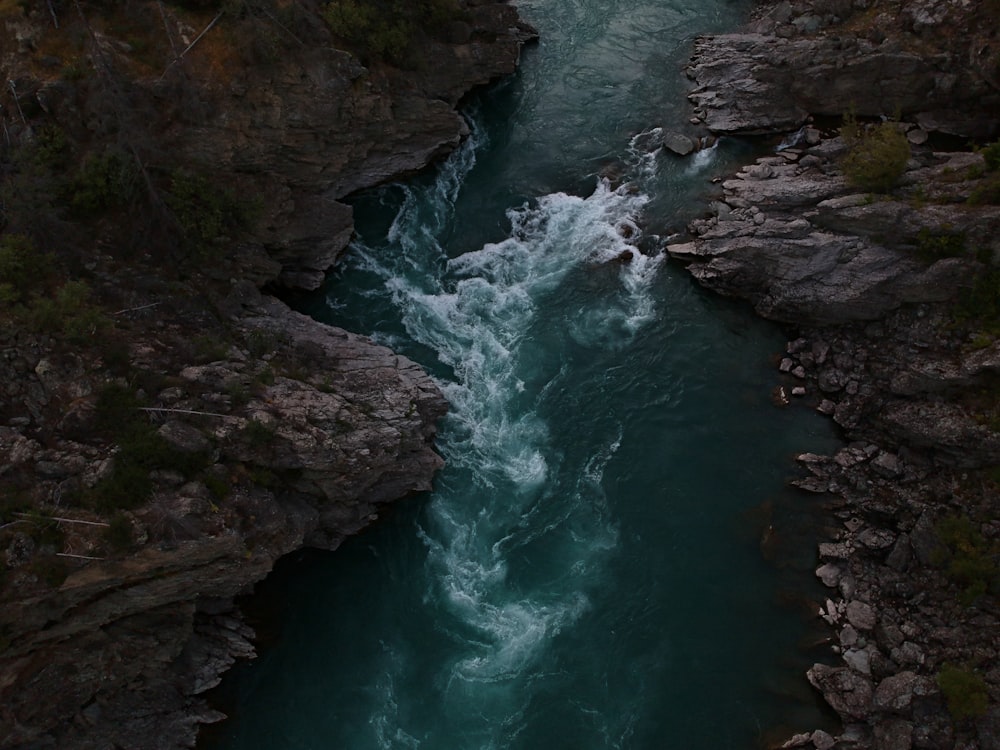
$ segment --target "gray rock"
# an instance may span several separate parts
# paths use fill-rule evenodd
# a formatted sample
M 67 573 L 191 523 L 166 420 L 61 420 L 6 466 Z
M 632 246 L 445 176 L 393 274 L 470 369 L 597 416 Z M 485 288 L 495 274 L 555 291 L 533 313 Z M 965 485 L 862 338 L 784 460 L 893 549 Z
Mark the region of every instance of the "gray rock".
M 859 600 L 855 600 L 848 603 L 845 612 L 847 618 L 851 625 L 860 630 L 871 630 L 875 627 L 877 619 L 874 609 L 868 604 Z
M 822 730 L 816 730 L 811 734 L 810 739 L 817 750 L 830 750 L 836 743 L 834 737 Z
M 209 439 L 201 430 L 187 423 L 173 419 L 166 422 L 159 428 L 158 433 L 175 449 L 184 453 L 208 453 L 212 447 Z
M 807 673 L 810 683 L 821 692 L 829 705 L 844 718 L 863 719 L 867 717 L 871 709 L 873 691 L 871 681 L 865 676 L 845 667 L 833 667 L 816 663 Z
M 8 545 L 4 552 L 4 563 L 7 568 L 17 568 L 29 562 L 37 549 L 37 545 L 30 535 L 21 531 L 15 531 L 12 536 Z
M 695 151 L 697 146 L 694 140 L 685 135 L 674 132 L 668 132 L 663 135 L 663 145 L 666 149 L 679 156 L 686 156 Z
M 915 689 L 923 680 L 911 671 L 904 671 L 897 674 L 887 677 L 880 682 L 874 691 L 873 700 L 874 707 L 879 711 L 899 713 L 907 711 L 912 703 Z
M 948 85 L 941 77 L 941 69 L 949 66 L 944 55 L 920 55 L 842 33 L 826 36 L 784 36 L 776 33 L 742 33 L 711 36 L 697 40 L 688 73 L 695 86 L 689 97 L 710 129 L 719 133 L 771 133 L 793 131 L 806 121 L 808 113 L 840 116 L 850 101 L 860 116 L 885 116 L 885 102 L 892 100 L 900 111 L 922 114 L 916 118 L 922 127 L 963 131 L 964 136 L 985 135 L 983 111 L 996 108 L 996 92 L 963 70 L 961 85 Z M 792 22 L 801 34 L 816 31 L 823 22 L 818 15 L 801 15 Z M 965 104 L 968 112 L 955 112 Z M 990 104 L 980 102 L 985 97 Z
M 851 669 L 864 675 L 871 675 L 871 654 L 867 649 L 861 648 L 850 648 L 843 653 L 843 660 Z
M 896 535 L 890 531 L 884 529 L 869 527 L 860 532 L 857 537 L 857 541 L 865 547 L 871 550 L 883 550 L 893 546 L 896 540 Z
M 886 565 L 896 571 L 903 572 L 908 568 L 911 555 L 911 549 L 909 541 L 909 536 L 905 534 L 901 534 L 897 539 L 890 553 L 886 559 Z
M 907 641 L 897 648 L 892 649 L 890 656 L 895 663 L 905 666 L 908 665 L 919 666 L 923 664 L 925 660 L 925 656 L 921 648 L 912 642 Z
M 848 624 L 841 631 L 839 635 L 839 640 L 842 647 L 847 648 L 852 648 L 858 643 L 859 637 L 855 628 Z
M 794 735 L 784 742 L 781 746 L 784 749 L 804 747 L 810 743 L 811 739 L 810 735 L 806 733 L 799 733 Z
M 1000 706 L 993 705 L 989 708 L 984 716 L 976 720 L 976 733 L 979 744 L 980 750 L 1000 750 Z
M 913 723 L 900 719 L 884 719 L 877 722 L 874 729 L 875 750 L 912 750 Z
M 843 574 L 843 570 L 840 566 L 830 563 L 825 563 L 816 569 L 816 574 L 825 586 L 836 589 Z
M 895 454 L 883 451 L 876 458 L 872 460 L 872 467 L 882 476 L 888 478 L 899 476 L 903 473 L 903 467 L 897 455 Z
M 930 511 L 925 511 L 920 517 L 910 534 L 910 544 L 913 552 L 918 561 L 924 565 L 932 565 L 941 542 L 934 528 L 935 522 L 933 515 Z

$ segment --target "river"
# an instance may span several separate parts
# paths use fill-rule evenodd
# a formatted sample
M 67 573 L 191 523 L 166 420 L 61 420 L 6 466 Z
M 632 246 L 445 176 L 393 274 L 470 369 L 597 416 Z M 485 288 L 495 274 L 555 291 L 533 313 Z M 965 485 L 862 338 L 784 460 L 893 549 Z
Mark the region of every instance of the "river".
M 784 335 L 740 305 L 705 294 L 661 252 L 665 239 L 703 211 L 713 177 L 724 175 L 765 145 L 726 140 L 685 160 L 650 149 L 661 129 L 683 129 L 689 115 L 681 69 L 695 35 L 733 29 L 750 8 L 741 0 L 520 0 L 520 13 L 540 31 L 541 41 L 525 50 L 520 73 L 472 99 L 465 109 L 473 134 L 446 162 L 410 181 L 356 197 L 358 239 L 325 288 L 303 308 L 321 320 L 366 333 L 423 364 L 438 380 L 451 405 L 437 444 L 448 462 L 431 494 L 404 502 L 379 524 L 331 554 L 303 553 L 283 562 L 248 606 L 263 637 L 261 659 L 233 670 L 215 698 L 233 717 L 201 738 L 205 750 L 353 750 L 419 748 L 426 750 L 749 749 L 786 731 L 816 728 L 825 721 L 802 673 L 815 658 L 808 597 L 821 595 L 813 579 L 815 498 L 785 489 L 798 451 L 831 449 L 835 439 L 828 423 L 805 408 L 778 409 L 770 400 Z

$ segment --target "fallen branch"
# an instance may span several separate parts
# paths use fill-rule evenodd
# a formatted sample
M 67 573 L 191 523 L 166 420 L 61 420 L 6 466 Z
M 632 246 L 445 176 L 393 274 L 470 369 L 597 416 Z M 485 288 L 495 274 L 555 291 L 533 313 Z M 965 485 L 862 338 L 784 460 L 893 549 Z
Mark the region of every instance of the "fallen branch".
M 177 413 L 193 415 L 235 419 L 238 418 L 231 415 L 183 409 L 160 407 L 138 407 L 139 410 L 150 412 L 156 412 Z
M 177 56 L 177 50 L 175 42 L 171 33 L 162 0 L 158 0 L 159 11 L 162 19 L 167 37 L 170 44 L 171 50 L 175 57 Z
M 160 77 L 161 80 L 173 65 L 180 61 L 194 46 L 198 44 L 203 37 L 209 32 L 224 14 L 226 10 L 222 9 L 215 17 L 189 45 L 169 64 Z
M 46 520 L 53 520 L 58 522 L 107 527 L 110 525 L 105 522 L 98 522 L 60 517 L 35 515 L 23 513 L 12 514 L 26 521 L 30 521 L 39 518 Z
M 56 553 L 56 556 L 63 557 L 96 561 L 103 561 L 107 558 L 74 554 L 70 553 Z
M 112 313 L 112 315 L 119 315 L 132 312 L 148 309 L 157 306 L 161 304 L 161 302 L 152 303 L 140 306 L 121 310 Z

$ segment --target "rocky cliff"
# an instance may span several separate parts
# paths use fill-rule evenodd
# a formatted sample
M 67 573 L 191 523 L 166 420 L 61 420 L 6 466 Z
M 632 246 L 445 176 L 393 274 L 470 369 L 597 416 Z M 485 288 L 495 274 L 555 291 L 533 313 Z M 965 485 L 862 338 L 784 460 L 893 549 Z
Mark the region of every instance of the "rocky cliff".
M 435 384 L 416 364 L 358 335 L 317 324 L 260 290 L 315 289 L 352 234 L 351 209 L 338 200 L 355 191 L 419 169 L 457 145 L 466 129 L 454 107 L 468 90 L 514 71 L 521 45 L 533 34 L 504 2 L 412 3 L 394 17 L 406 40 L 387 51 L 376 45 L 383 26 L 338 26 L 335 3 L 165 3 L 13 5 L 2 7 L 3 128 L 0 281 L 2 415 L 0 477 L 0 746 L 7 748 L 172 748 L 193 745 L 199 723 L 220 718 L 200 697 L 238 657 L 252 655 L 253 647 L 231 599 L 267 574 L 278 557 L 306 545 L 331 549 L 376 518 L 384 504 L 429 487 L 441 460 L 432 449 L 436 423 L 447 407 Z
M 996 388 L 1000 357 L 997 272 L 1000 220 L 996 146 L 979 148 L 998 135 L 997 21 L 988 4 L 819 1 L 763 4 L 745 33 L 700 39 L 690 66 L 696 119 L 717 134 L 783 134 L 767 154 L 721 183 L 709 215 L 690 224 L 690 235 L 667 247 L 701 285 L 748 300 L 761 315 L 783 322 L 794 334 L 780 360 L 777 402 L 808 405 L 831 417 L 842 429 L 847 445 L 834 456 L 800 455 L 808 476 L 795 484 L 827 501 L 832 522 L 819 549 L 818 576 L 831 593 L 816 609 L 832 628 L 830 663 L 813 666 L 808 678 L 844 722 L 837 737 L 821 731 L 793 736 L 785 747 L 921 749 L 1000 747 L 1000 531 L 996 467 L 1000 462 Z M 885 169 L 890 178 L 877 186 L 871 172 Z

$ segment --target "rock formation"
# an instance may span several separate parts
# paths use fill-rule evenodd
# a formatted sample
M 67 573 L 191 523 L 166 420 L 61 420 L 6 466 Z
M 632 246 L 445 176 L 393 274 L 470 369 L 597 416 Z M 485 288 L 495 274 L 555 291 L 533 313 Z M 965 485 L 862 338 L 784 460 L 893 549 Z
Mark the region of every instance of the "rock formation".
M 706 288 L 748 300 L 758 313 L 786 324 L 795 333 L 780 361 L 782 402 L 810 404 L 839 424 L 847 442 L 834 456 L 799 455 L 808 475 L 793 484 L 826 500 L 833 520 L 819 551 L 817 575 L 831 593 L 816 611 L 834 630 L 830 645 L 838 663 L 814 665 L 807 676 L 844 723 L 837 738 L 821 730 L 794 736 L 784 747 L 890 749 L 1000 748 L 1000 608 L 1000 539 L 995 468 L 1000 462 L 995 391 L 1000 345 L 996 340 L 998 228 L 996 164 L 988 151 L 976 152 L 944 136 L 997 137 L 996 21 L 981 8 L 957 3 L 819 2 L 760 5 L 747 32 L 698 40 L 689 73 L 696 87 L 690 96 L 699 119 L 715 134 L 797 133 L 723 183 L 708 217 L 690 223 L 690 236 L 667 247 Z M 897 129 L 911 156 L 885 193 L 860 188 L 844 157 L 857 145 L 855 132 L 845 139 L 830 118 L 854 111 L 859 116 L 899 119 L 870 127 Z
M 451 20 L 432 28 L 419 25 L 430 4 L 411 5 L 410 46 L 390 61 L 358 33 L 325 24 L 320 6 L 250 0 L 220 9 L 209 3 L 139 3 L 128 6 L 13 6 L 0 12 L 0 67 L 9 85 L 2 96 L 4 181 L 0 265 L 0 378 L 5 392 L 0 407 L 0 745 L 6 748 L 191 747 L 200 723 L 221 718 L 200 697 L 236 659 L 254 654 L 249 632 L 232 601 L 267 574 L 280 556 L 306 545 L 330 549 L 375 519 L 387 503 L 428 488 L 441 461 L 433 449 L 434 426 L 447 407 L 435 384 L 416 364 L 358 335 L 316 323 L 259 290 L 316 289 L 353 232 L 347 194 L 418 170 L 456 146 L 467 130 L 455 106 L 470 89 L 512 72 L 531 31 L 504 2 L 478 0 L 447 5 Z

